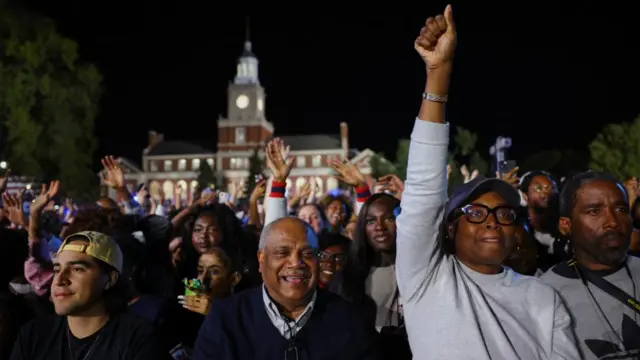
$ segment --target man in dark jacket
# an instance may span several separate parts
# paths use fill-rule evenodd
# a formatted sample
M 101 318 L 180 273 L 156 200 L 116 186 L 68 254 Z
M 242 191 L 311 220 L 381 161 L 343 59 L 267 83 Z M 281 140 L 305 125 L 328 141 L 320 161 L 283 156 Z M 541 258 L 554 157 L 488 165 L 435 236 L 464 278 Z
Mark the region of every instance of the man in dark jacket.
M 378 359 L 375 346 L 377 334 L 374 328 L 369 325 L 358 308 L 337 296 L 323 290 L 317 290 L 318 274 L 318 239 L 312 228 L 304 222 L 296 218 L 282 218 L 266 226 L 262 233 L 259 246 L 258 257 L 264 285 L 245 291 L 231 298 L 214 303 L 201 329 L 195 345 L 194 360 L 233 359 L 350 359 Z

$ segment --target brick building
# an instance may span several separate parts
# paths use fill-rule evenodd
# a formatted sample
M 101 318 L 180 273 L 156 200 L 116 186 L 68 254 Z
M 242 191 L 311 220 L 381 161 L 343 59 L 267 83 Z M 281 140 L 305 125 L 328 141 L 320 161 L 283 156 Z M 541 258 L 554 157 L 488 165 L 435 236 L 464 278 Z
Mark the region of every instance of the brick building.
M 214 171 L 218 180 L 226 182 L 228 191 L 233 192 L 234 188 L 243 182 L 249 175 L 249 159 L 255 149 L 259 149 L 262 158 L 265 143 L 274 136 L 274 125 L 265 118 L 265 90 L 260 84 L 258 76 L 258 60 L 251 50 L 251 43 L 246 41 L 243 53 L 238 62 L 235 78 L 228 88 L 228 100 L 227 117 L 218 118 L 218 132 L 217 151 L 213 151 L 191 143 L 175 140 L 165 140 L 164 135 L 153 131 L 149 132 L 148 146 L 143 151 L 141 168 L 128 159 L 120 158 L 121 165 L 125 169 L 128 186 L 133 190 L 139 183 L 147 183 L 152 196 L 169 200 L 176 199 L 178 186 L 186 190 L 183 198 L 190 199 L 197 186 L 198 170 L 202 161 L 206 161 Z M 347 159 L 359 165 L 365 174 L 371 172 L 368 164 L 373 152 L 369 149 L 358 151 L 349 147 L 348 125 L 342 122 L 336 134 L 327 135 L 323 134 L 288 136 L 280 136 L 291 149 L 290 155 L 294 157 L 294 165 L 287 185 L 288 191 L 294 193 L 308 181 L 314 181 L 319 194 L 339 186 L 332 171 L 326 164 L 329 159 Z

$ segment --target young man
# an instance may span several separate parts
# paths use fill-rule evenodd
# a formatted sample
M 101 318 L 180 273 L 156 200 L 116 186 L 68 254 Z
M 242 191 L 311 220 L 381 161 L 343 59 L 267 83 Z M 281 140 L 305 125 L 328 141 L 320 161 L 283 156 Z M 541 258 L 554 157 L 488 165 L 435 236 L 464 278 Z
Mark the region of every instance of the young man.
M 67 237 L 62 244 L 54 262 L 54 276 L 51 288 L 51 296 L 55 309 L 56 315 L 39 318 L 23 327 L 14 346 L 11 360 L 27 359 L 32 360 L 95 360 L 164 359 L 170 355 L 157 352 L 163 347 L 158 346 L 152 334 L 152 327 L 143 320 L 121 313 L 125 309 L 126 303 L 122 293 L 124 287 L 120 277 L 123 264 L 122 252 L 114 240 L 105 234 L 94 232 L 82 232 Z

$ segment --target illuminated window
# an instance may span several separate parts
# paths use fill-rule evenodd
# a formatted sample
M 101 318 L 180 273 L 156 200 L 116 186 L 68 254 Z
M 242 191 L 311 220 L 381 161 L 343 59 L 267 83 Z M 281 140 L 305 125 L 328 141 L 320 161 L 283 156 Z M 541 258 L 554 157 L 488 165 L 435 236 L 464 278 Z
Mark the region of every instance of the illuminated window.
M 306 160 L 305 156 L 297 156 L 296 159 L 296 166 L 300 168 L 302 168 L 306 167 Z
M 191 165 L 192 170 L 196 171 L 199 170 L 200 166 L 200 159 L 192 159 L 192 167 Z
M 165 160 L 164 163 L 164 170 L 165 172 L 169 171 L 173 171 L 173 164 L 171 160 Z
M 235 129 L 235 143 L 238 144 L 244 144 L 246 140 L 246 128 L 242 127 Z
M 187 163 L 188 162 L 184 159 L 180 159 L 178 163 L 178 170 L 181 171 L 186 171 Z
M 322 165 L 322 156 L 320 155 L 314 155 L 312 159 L 312 166 L 315 167 L 321 167 Z

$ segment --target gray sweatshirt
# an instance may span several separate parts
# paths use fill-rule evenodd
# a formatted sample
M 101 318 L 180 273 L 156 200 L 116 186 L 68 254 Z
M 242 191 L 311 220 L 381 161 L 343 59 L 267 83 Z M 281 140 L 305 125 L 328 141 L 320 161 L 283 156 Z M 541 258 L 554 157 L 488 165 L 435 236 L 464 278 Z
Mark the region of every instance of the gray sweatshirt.
M 427 122 L 416 119 L 411 139 L 405 188 L 401 202 L 402 211 L 397 220 L 397 248 L 396 271 L 410 343 L 414 359 L 497 360 L 580 359 L 570 324 L 570 318 L 558 295 L 553 289 L 536 278 L 521 275 L 508 268 L 499 274 L 491 275 L 480 274 L 465 266 L 454 256 L 445 256 L 442 262 L 434 263 L 432 255 L 439 251 L 436 242 L 447 194 L 446 177 L 447 151 L 449 140 L 449 125 Z
M 573 325 L 580 347 L 584 360 L 607 359 L 623 360 L 640 358 L 640 315 L 591 283 L 587 283 L 588 289 L 579 278 L 574 268 L 563 262 L 553 267 L 541 277 L 541 280 L 555 288 L 563 299 L 573 318 Z M 640 259 L 629 256 L 627 264 L 632 276 L 633 281 L 624 268 L 603 277 L 608 281 L 637 299 L 640 295 Z

